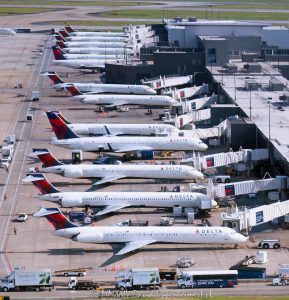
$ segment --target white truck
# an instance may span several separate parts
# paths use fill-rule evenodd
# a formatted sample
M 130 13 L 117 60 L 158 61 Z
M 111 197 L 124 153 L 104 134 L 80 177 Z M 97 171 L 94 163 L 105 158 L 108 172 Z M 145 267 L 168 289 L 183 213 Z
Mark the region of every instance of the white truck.
M 34 101 L 39 101 L 40 97 L 40 92 L 38 91 L 34 91 L 36 90 L 32 91 L 31 96 L 31 100 Z
M 16 268 L 11 274 L 7 276 L 0 279 L 0 285 L 1 289 L 5 292 L 10 292 L 8 291 L 14 290 L 18 291 L 19 290 L 32 289 L 36 291 L 40 291 L 42 289 L 48 288 L 50 291 L 53 287 L 53 285 L 50 270 L 28 271 Z
M 122 291 L 126 290 L 139 289 L 146 289 L 148 290 L 153 288 L 157 288 L 161 286 L 160 279 L 159 269 L 157 268 L 132 268 L 134 269 L 118 272 L 116 278 L 116 279 L 120 280 L 116 282 L 116 289 L 118 289 Z

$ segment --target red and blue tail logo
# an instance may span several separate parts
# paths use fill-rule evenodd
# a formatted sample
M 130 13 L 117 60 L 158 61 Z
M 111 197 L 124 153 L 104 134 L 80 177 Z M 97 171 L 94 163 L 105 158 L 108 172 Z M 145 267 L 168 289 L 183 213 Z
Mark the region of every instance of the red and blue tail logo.
M 56 166 L 62 165 L 62 163 L 57 160 L 49 151 L 50 150 L 44 149 L 33 149 L 33 153 L 39 158 L 43 165 L 43 167 L 47 167 Z
M 59 30 L 59 33 L 64 37 L 68 37 L 69 36 L 67 32 L 64 30 Z
M 78 226 L 70 222 L 61 212 L 58 208 L 41 208 L 39 211 L 34 214 L 34 216 L 41 217 L 46 217 L 49 222 L 53 226 L 55 230 L 66 229 L 71 228 L 78 227 Z
M 67 126 L 67 124 L 55 113 L 50 111 L 46 113 L 51 125 L 54 132 L 58 140 L 66 139 L 79 138 L 79 136 Z
M 54 84 L 65 83 L 55 72 L 51 72 L 47 73 L 48 76 Z
M 62 37 L 64 36 L 62 36 L 58 34 L 59 35 L 54 35 L 55 39 L 58 41 L 64 41 L 66 40 Z
M 60 47 L 61 48 L 67 48 L 67 46 L 62 42 L 64 41 L 56 41 L 56 45 Z
M 43 174 L 39 173 L 27 173 L 26 175 L 28 180 L 29 176 L 30 176 L 33 178 L 30 180 L 33 184 L 41 193 L 45 195 L 46 194 L 59 193 L 59 191 L 47 180 Z
M 71 33 L 71 32 L 75 32 L 71 26 L 69 25 L 64 27 L 66 32 Z
M 53 54 L 54 54 L 55 60 L 64 60 L 66 59 L 63 54 L 63 53 L 59 47 L 57 46 L 52 46 Z
M 66 90 L 68 90 L 71 95 L 71 96 L 75 96 L 82 95 L 82 93 L 78 90 L 76 86 L 72 84 L 70 85 L 67 84 L 66 88 L 65 86 Z

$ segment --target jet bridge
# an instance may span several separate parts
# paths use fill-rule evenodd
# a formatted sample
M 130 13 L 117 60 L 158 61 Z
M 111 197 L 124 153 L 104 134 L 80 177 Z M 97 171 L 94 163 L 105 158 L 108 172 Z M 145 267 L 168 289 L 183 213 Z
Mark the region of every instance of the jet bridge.
M 169 124 L 171 124 L 178 128 L 180 128 L 184 127 L 184 126 L 195 122 L 207 120 L 211 119 L 211 109 L 205 109 L 201 110 L 197 110 L 191 111 L 186 114 L 181 115 L 173 117 L 169 115 L 166 116 L 164 120 L 164 123 Z
M 180 86 L 186 84 L 192 83 L 192 81 L 193 75 L 190 75 L 186 76 L 173 76 L 171 77 L 161 76 L 158 78 L 156 78 L 145 80 L 142 81 L 142 84 L 147 85 L 148 85 L 154 89 L 156 90 L 160 90 L 172 87 Z
M 253 150 L 249 149 L 241 149 L 235 152 L 231 151 L 224 153 L 220 153 L 209 155 L 204 156 L 200 156 L 200 153 L 191 157 L 183 159 L 180 163 L 191 163 L 193 167 L 200 171 L 210 168 L 214 168 L 242 162 L 248 163 L 249 162 L 254 162 L 268 159 L 268 149 L 257 149 Z M 222 132 L 223 131 L 219 132 L 219 137 Z M 207 128 L 203 130 L 208 130 Z
M 274 204 L 260 206 L 252 209 L 242 208 L 241 209 L 237 207 L 230 211 L 221 214 L 223 222 L 223 226 L 230 227 L 234 229 L 239 232 L 249 233 L 252 227 L 266 223 L 272 221 L 277 218 L 288 215 L 289 213 L 289 200 L 286 201 L 273 203 Z
M 199 97 L 202 95 L 208 94 L 209 93 L 209 89 L 208 84 L 204 84 L 201 86 L 196 86 L 179 89 L 174 88 L 164 92 L 163 95 L 167 95 L 173 97 L 173 98 L 178 100 L 191 98 L 194 97 Z

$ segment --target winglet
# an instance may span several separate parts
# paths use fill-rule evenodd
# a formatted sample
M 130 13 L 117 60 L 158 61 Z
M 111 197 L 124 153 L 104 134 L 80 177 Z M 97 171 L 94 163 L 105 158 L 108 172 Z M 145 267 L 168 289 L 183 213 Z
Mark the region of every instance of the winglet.
M 107 143 L 108 147 L 110 152 L 115 152 L 110 144 L 111 143 Z
M 107 126 L 105 125 L 104 127 L 106 131 L 107 135 L 111 135 L 111 134 Z

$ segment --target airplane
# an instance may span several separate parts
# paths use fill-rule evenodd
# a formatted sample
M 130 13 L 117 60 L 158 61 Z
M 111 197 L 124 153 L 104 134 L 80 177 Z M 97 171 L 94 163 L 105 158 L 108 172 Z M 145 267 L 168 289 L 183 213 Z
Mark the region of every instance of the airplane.
M 53 62 L 57 65 L 77 69 L 91 69 L 92 71 L 104 69 L 106 61 L 107 62 L 114 62 L 118 60 L 116 59 L 74 59 L 69 60 L 65 58 L 61 51 L 54 46 L 52 46 L 53 52 L 55 59 Z
M 123 36 L 117 36 L 119 37 L 111 36 L 71 36 L 65 37 L 60 33 L 54 35 L 54 38 L 59 41 L 68 42 L 126 42 L 127 40 L 127 38 Z
M 58 46 L 62 48 L 62 49 L 65 53 L 76 54 L 102 54 L 106 55 L 113 54 L 123 56 L 129 55 L 133 55 L 134 53 L 135 52 L 131 49 L 126 47 L 107 47 L 109 48 L 103 47 L 98 47 L 78 48 L 66 48 L 64 44 L 61 42 L 62 43 L 57 43 Z
M 115 54 L 72 54 L 64 52 L 62 49 L 57 46 L 53 46 L 52 48 L 53 50 L 54 56 L 57 60 L 68 59 L 68 60 L 75 59 L 114 59 L 119 60 L 124 59 L 125 55 L 124 57 L 123 52 L 121 55 Z
M 122 135 L 141 135 L 148 136 L 157 135 L 157 133 L 167 133 L 172 135 L 176 135 L 182 131 L 178 129 L 174 126 L 169 124 L 131 124 L 109 123 L 105 124 L 93 123 L 75 123 L 71 124 L 59 111 L 52 111 L 55 113 L 66 123 L 69 128 L 73 130 L 76 134 L 81 135 L 88 136 L 109 135 L 113 136 Z
M 181 137 L 142 137 L 136 136 L 111 136 L 89 137 L 80 137 L 71 129 L 67 125 L 58 115 L 53 112 L 46 112 L 48 118 L 50 122 L 57 139 L 53 139 L 50 143 L 54 145 L 70 149 L 76 149 L 89 152 L 102 151 L 106 151 L 119 153 L 123 152 L 152 151 L 160 151 L 164 150 L 171 151 L 204 151 L 207 149 L 207 145 L 198 139 Z
M 169 96 L 157 95 L 133 95 L 129 94 L 123 95 L 124 94 L 119 95 L 113 94 L 97 94 L 87 93 L 85 94 L 80 92 L 74 84 L 66 84 L 65 89 L 68 90 L 72 97 L 71 100 L 76 100 L 82 102 L 86 104 L 93 104 L 109 108 L 113 108 L 118 106 L 127 105 L 136 105 L 152 107 L 170 107 L 175 105 L 179 105 L 179 102 L 175 100 Z
M 65 26 L 65 32 L 66 32 L 68 36 L 128 36 L 126 33 L 122 32 L 94 32 L 80 31 L 76 31 L 70 26 Z
M 125 178 L 136 178 L 159 179 L 189 180 L 202 179 L 205 177 L 201 172 L 190 166 L 180 165 L 163 165 L 141 164 L 124 164 L 104 165 L 102 164 L 98 165 L 92 164 L 88 165 L 82 164 L 64 164 L 51 154 L 48 149 L 33 149 L 33 153 L 29 156 L 38 157 L 42 163 L 42 170 L 45 172 L 59 174 L 65 177 L 72 178 L 101 178 L 93 185 L 99 185 Z
M 52 81 L 54 85 L 53 87 L 57 90 L 63 90 L 67 85 L 72 84 L 81 92 L 105 93 L 111 93 L 132 94 L 136 94 L 155 95 L 156 91 L 150 87 L 145 85 L 135 85 L 117 84 L 113 84 L 91 83 L 66 83 L 54 72 L 46 72 L 41 75 L 47 75 Z
M 41 200 L 52 202 L 67 208 L 78 207 L 87 207 L 102 208 L 93 216 L 100 216 L 117 211 L 124 208 L 133 207 L 139 207 L 168 208 L 172 208 L 176 206 L 191 208 L 195 208 L 201 210 L 209 210 L 217 206 L 217 203 L 207 195 L 201 193 L 185 192 L 104 192 L 95 191 L 87 192 L 61 192 L 54 187 L 46 178 L 43 174 L 38 172 L 36 173 L 27 173 L 24 182 L 31 182 L 40 193 L 39 198 Z
M 7 28 L 0 28 L 0 35 L 6 35 L 4 36 L 8 35 L 12 36 L 16 35 L 16 33 L 13 29 Z
M 114 41 L 106 42 L 96 41 L 93 41 L 89 42 L 64 42 L 64 45 L 68 48 L 74 48 L 72 47 L 81 48 L 93 47 L 110 48 L 125 48 L 126 46 L 130 47 L 124 42 Z M 59 41 L 56 41 L 56 43 L 59 43 Z
M 45 217 L 51 223 L 55 230 L 51 233 L 55 236 L 64 237 L 74 241 L 83 243 L 104 244 L 120 243 L 126 245 L 115 255 L 123 255 L 141 248 L 148 245 L 158 243 L 199 244 L 237 244 L 246 242 L 247 238 L 233 229 L 226 227 L 220 227 L 174 226 L 167 227 L 157 226 L 96 226 L 78 226 L 70 222 L 61 212 L 58 208 L 41 208 L 33 215 L 37 217 Z

